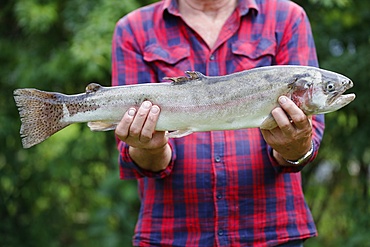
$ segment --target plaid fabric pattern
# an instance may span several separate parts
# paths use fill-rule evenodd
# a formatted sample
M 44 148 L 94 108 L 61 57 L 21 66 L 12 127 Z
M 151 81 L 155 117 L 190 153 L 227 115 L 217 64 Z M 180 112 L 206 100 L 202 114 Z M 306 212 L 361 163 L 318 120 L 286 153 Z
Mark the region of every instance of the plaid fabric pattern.
M 133 241 L 134 246 L 271 246 L 291 240 L 308 238 L 316 235 L 316 229 L 302 192 L 300 170 L 305 166 L 291 167 L 280 167 L 271 156 L 271 149 L 264 140 L 259 129 L 241 129 L 243 130 L 206 132 L 197 133 L 178 139 L 171 139 L 172 159 L 170 165 L 163 172 L 153 173 L 140 169 L 130 158 L 127 145 L 118 140 L 120 175 L 121 179 L 137 179 L 141 201 L 141 207 Z M 162 81 L 163 77 L 179 76 L 188 70 L 194 70 L 209 75 L 223 75 L 257 67 L 281 64 L 289 64 L 317 66 L 317 57 L 310 27 L 306 14 L 300 7 L 290 1 L 280 0 L 239 0 L 237 8 L 224 25 L 216 44 L 213 48 L 209 48 L 199 35 L 185 24 L 179 12 L 176 0 L 165 0 L 136 10 L 119 20 L 114 31 L 112 50 L 112 86 Z M 313 126 L 314 154 L 310 162 L 316 157 L 324 129 L 324 116 L 313 116 Z

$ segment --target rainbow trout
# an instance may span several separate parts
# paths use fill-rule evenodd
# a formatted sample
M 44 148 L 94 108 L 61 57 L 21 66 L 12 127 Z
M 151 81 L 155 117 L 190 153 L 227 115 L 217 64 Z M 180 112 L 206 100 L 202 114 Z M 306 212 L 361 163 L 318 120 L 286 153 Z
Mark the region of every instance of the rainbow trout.
M 353 86 L 352 81 L 345 76 L 329 71 L 313 67 L 285 65 L 287 66 L 272 66 L 253 69 L 223 76 L 205 76 L 198 72 L 185 72 L 187 76 L 168 78 L 163 79 L 168 82 L 139 84 L 113 87 L 104 87 L 94 83 L 87 85 L 85 93 L 73 95 L 41 91 L 36 89 L 15 89 L 14 98 L 19 111 L 22 124 L 20 130 L 23 147 L 28 148 L 43 141 L 56 132 L 73 123 L 87 122 L 92 131 L 99 131 L 114 130 L 126 111 L 131 107 L 139 107 L 143 101 L 148 100 L 160 107 L 161 111 L 156 129 L 160 131 L 168 131 L 167 136 L 172 137 L 182 137 L 195 132 L 201 131 L 224 130 L 258 127 L 265 129 L 271 129 L 277 126 L 270 113 L 278 105 L 277 98 L 283 94 L 292 99 L 295 103 L 306 115 L 321 114 L 335 111 L 345 106 L 355 99 L 355 94 L 342 95 L 345 91 Z

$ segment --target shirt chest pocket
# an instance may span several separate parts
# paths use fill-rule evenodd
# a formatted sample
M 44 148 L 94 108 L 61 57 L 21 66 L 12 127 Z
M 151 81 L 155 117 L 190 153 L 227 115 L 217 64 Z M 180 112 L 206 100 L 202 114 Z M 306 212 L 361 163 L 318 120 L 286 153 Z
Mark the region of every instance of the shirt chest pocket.
M 231 45 L 231 49 L 234 57 L 232 60 L 232 63 L 235 70 L 236 71 L 244 70 L 253 68 L 258 67 L 274 65 L 275 64 L 276 46 L 276 42 L 273 40 L 265 38 L 261 38 L 255 41 L 245 40 L 239 40 L 235 42 Z
M 144 48 L 144 61 L 147 62 L 157 75 L 157 79 L 160 81 L 165 77 L 169 77 L 180 76 L 184 75 L 184 71 L 191 70 L 192 68 L 189 59 L 190 54 L 190 50 L 189 46 L 185 45 L 181 45 L 169 47 L 157 44 L 153 44 L 148 46 Z

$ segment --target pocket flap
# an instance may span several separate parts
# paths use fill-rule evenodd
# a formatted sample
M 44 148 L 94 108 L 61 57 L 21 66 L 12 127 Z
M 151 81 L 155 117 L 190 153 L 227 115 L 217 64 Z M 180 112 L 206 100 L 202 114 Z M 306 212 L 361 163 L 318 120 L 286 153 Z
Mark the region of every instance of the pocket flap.
M 144 53 L 144 60 L 148 62 L 152 62 L 157 60 L 167 62 L 165 63 L 171 64 L 175 64 L 181 60 L 190 56 L 190 50 L 189 46 L 183 45 L 168 47 L 161 46 L 157 44 L 153 44 L 146 47 L 145 46 Z
M 232 51 L 234 54 L 241 55 L 248 57 L 252 59 L 256 59 L 263 56 L 268 55 L 276 56 L 276 43 L 272 40 L 264 38 L 262 38 L 255 41 L 246 41 L 240 40 L 232 44 Z

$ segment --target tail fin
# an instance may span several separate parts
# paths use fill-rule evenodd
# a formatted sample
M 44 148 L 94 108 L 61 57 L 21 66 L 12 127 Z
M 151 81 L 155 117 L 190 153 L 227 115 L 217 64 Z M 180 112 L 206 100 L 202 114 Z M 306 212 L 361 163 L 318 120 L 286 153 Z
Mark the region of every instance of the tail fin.
M 58 131 L 69 125 L 68 123 L 64 123 L 60 121 L 63 116 L 63 104 L 58 101 L 58 94 L 54 93 L 46 92 L 35 89 L 18 89 L 14 91 L 14 98 L 19 111 L 19 114 L 22 122 L 20 130 L 20 134 L 22 138 L 22 144 L 24 148 L 29 148 L 43 141 Z

